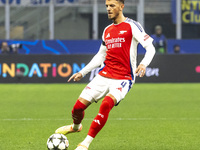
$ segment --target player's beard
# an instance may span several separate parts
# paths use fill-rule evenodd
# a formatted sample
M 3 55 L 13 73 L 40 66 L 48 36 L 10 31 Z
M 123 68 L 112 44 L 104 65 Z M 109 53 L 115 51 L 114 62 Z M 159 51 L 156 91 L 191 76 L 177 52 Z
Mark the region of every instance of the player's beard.
M 113 22 L 118 18 L 119 14 L 118 12 L 116 15 L 112 16 L 112 13 L 110 17 L 108 13 L 108 19 L 113 21 Z

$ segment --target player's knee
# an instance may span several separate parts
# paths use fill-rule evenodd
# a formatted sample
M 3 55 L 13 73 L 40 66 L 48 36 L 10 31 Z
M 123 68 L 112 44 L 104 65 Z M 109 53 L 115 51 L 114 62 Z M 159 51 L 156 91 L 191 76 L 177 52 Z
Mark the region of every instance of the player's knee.
M 107 110 L 111 110 L 114 106 L 114 102 L 112 98 L 108 96 L 106 96 L 102 102 L 101 107 L 102 109 Z
M 110 106 L 108 102 L 106 101 L 102 101 L 102 103 L 100 107 L 105 111 L 105 110 L 109 110 L 110 108 Z
M 85 105 L 78 100 L 77 100 L 72 110 L 72 114 L 77 113 L 82 113 L 86 107 Z

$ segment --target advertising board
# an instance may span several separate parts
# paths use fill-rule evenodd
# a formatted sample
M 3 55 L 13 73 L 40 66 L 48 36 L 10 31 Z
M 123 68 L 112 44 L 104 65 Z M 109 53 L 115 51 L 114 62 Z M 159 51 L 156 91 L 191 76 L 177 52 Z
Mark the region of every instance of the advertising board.
M 0 83 L 66 83 L 69 77 L 73 74 L 80 71 L 91 59 L 94 55 L 0 55 Z M 137 83 L 145 83 L 152 82 L 156 83 L 163 82 L 200 82 L 200 55 L 196 55 L 156 55 L 151 64 L 147 68 L 146 72 L 145 77 L 141 78 L 137 77 L 136 80 Z M 98 72 L 99 67 L 84 77 L 80 82 L 82 83 L 86 83 L 93 79 Z M 140 62 L 144 55 L 138 55 L 138 62 Z

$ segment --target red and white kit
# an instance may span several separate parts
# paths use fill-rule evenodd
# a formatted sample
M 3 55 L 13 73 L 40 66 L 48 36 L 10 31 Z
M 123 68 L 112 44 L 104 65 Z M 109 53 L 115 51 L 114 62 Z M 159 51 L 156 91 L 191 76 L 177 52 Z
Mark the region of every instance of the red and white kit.
M 118 90 L 119 92 L 124 93 L 123 96 L 117 96 L 116 91 L 112 92 L 110 87 L 113 85 L 108 85 L 103 91 L 106 91 L 102 96 L 97 96 L 95 91 L 101 91 L 103 90 L 98 88 L 103 88 L 102 83 L 102 79 L 96 79 L 91 81 L 86 88 L 82 91 L 81 97 L 85 98 L 90 101 L 92 101 L 91 99 L 97 100 L 96 97 L 100 98 L 107 93 L 111 93 L 119 101 L 124 98 L 127 93 L 132 85 L 132 81 L 135 81 L 135 77 L 134 73 L 136 69 L 137 47 L 139 43 L 147 50 L 144 57 L 140 64 L 147 66 L 149 65 L 155 53 L 155 50 L 152 44 L 153 39 L 147 34 L 145 32 L 141 25 L 137 22 L 131 19 L 127 18 L 125 21 L 119 24 L 112 24 L 106 27 L 103 33 L 102 39 L 103 41 L 99 50 L 99 51 L 93 58 L 88 65 L 87 65 L 79 72 L 84 76 L 89 72 L 98 66 L 103 65 L 98 74 L 106 80 L 114 79 L 114 81 L 118 82 L 115 89 L 120 88 L 127 90 Z M 130 83 L 125 86 L 123 83 Z M 127 85 L 130 88 L 125 88 Z M 116 80 L 122 81 L 120 82 Z M 101 86 L 97 86 L 100 84 Z M 99 78 L 99 76 L 96 77 Z M 103 92 L 97 92 L 102 93 Z

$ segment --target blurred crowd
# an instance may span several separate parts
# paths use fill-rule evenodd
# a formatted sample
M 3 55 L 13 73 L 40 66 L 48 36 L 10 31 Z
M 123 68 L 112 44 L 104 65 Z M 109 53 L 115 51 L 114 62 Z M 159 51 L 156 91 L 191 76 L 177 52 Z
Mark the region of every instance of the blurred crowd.
M 9 44 L 9 43 L 5 41 L 3 42 L 2 42 L 0 46 L 1 54 L 18 54 L 19 49 L 22 48 L 22 44 L 16 43 L 18 44 Z

